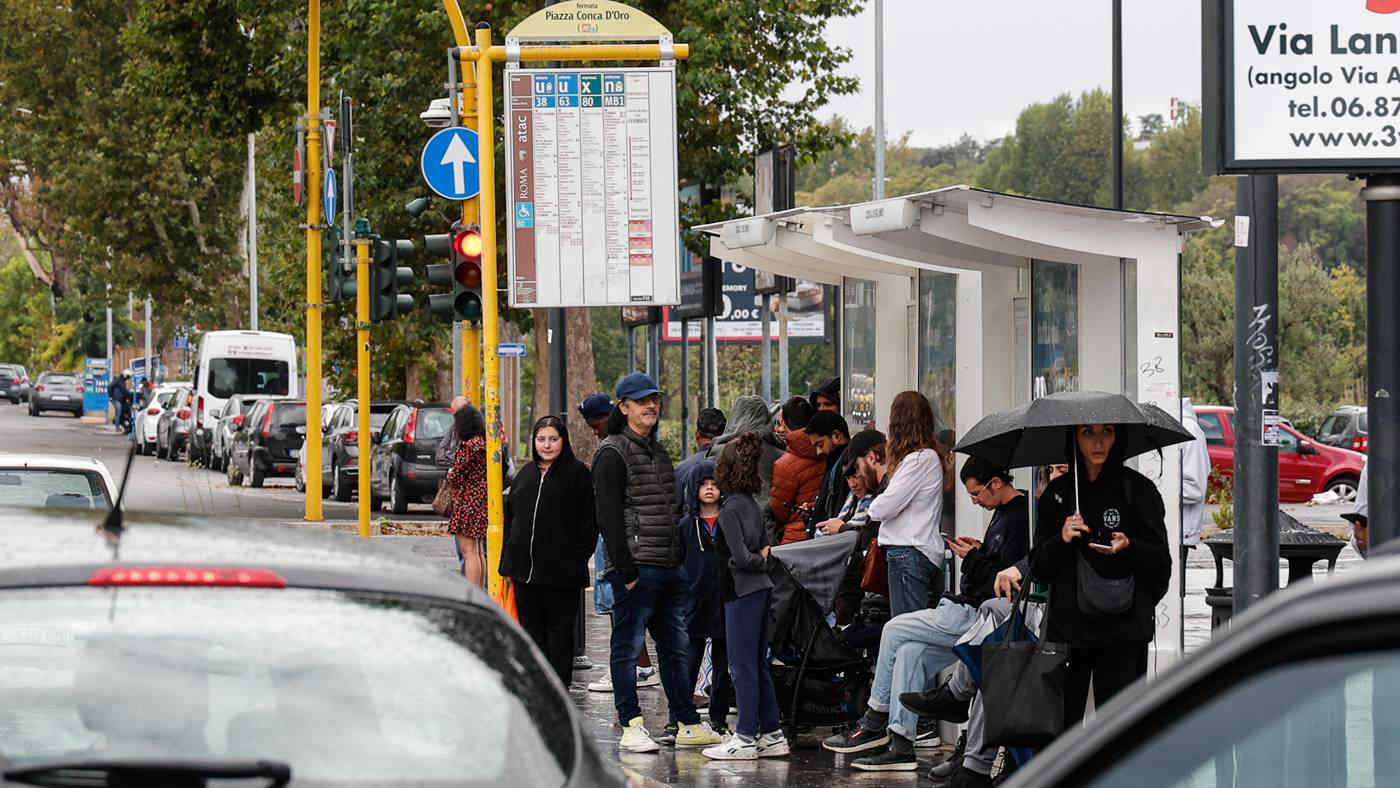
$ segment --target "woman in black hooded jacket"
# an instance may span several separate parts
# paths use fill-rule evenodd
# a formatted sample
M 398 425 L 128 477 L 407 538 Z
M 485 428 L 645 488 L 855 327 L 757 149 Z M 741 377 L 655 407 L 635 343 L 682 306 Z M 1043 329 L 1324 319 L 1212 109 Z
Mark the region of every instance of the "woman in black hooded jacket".
M 1115 424 L 1086 424 L 1073 428 L 1070 439 L 1078 462 L 1076 500 L 1076 473 L 1063 474 L 1049 484 L 1039 500 L 1031 568 L 1034 580 L 1051 585 L 1046 638 L 1070 645 L 1064 709 L 1066 729 L 1082 719 L 1091 681 L 1097 706 L 1147 673 L 1148 646 L 1155 633 L 1154 609 L 1167 591 L 1173 562 L 1167 540 L 1164 503 L 1154 483 L 1125 464 L 1122 451 L 1115 446 Z
M 565 422 L 556 416 L 546 416 L 537 421 L 532 431 L 533 462 L 524 465 L 512 481 L 507 507 L 499 573 L 514 580 L 518 621 L 543 652 L 567 689 L 571 681 L 575 648 L 574 636 L 581 589 L 589 585 L 587 562 L 593 552 L 598 533 L 594 517 L 594 494 L 590 471 L 572 452 Z

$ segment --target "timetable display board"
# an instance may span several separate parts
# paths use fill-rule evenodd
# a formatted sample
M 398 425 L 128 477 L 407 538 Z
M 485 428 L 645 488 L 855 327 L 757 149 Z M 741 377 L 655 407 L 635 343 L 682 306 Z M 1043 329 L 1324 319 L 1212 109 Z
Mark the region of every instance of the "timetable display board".
M 516 307 L 544 307 L 673 305 L 679 303 L 679 253 L 675 240 L 679 231 L 676 137 L 675 71 L 671 68 L 510 69 L 506 73 L 509 282 L 509 303 Z

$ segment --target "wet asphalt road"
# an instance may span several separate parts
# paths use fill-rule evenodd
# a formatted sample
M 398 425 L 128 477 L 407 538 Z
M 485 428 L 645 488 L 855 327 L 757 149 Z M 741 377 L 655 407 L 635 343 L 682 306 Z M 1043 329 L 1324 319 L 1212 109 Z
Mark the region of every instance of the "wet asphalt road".
M 666 748 L 655 754 L 620 754 L 616 748 L 620 734 L 611 694 L 588 692 L 584 686 L 604 673 L 607 658 L 609 629 L 608 617 L 592 614 L 591 592 L 588 597 L 587 650 L 596 668 L 576 672 L 571 695 L 587 719 L 599 749 L 654 784 L 694 786 L 806 786 L 833 788 L 840 786 L 934 785 L 927 777 L 928 767 L 944 758 L 949 748 L 920 750 L 920 771 L 903 773 L 861 773 L 847 767 L 846 758 L 820 749 L 819 742 L 831 729 L 818 727 L 798 740 L 792 757 L 754 762 L 711 762 L 697 751 Z M 291 479 L 269 480 L 266 489 L 230 488 L 223 474 L 151 457 L 135 457 L 128 494 L 128 511 L 180 513 L 238 520 L 268 520 L 301 527 L 327 527 L 303 522 L 304 497 L 294 490 Z M 0 433 L 8 437 L 0 451 L 92 455 L 106 464 L 119 483 L 126 459 L 127 442 L 108 427 L 86 424 L 67 415 L 49 414 L 31 419 L 25 407 L 0 403 Z M 1211 634 L 1203 589 L 1214 582 L 1214 565 L 1207 551 L 1199 549 L 1188 559 L 1185 606 L 1185 641 L 1188 654 L 1208 644 Z M 424 562 L 455 570 L 456 558 L 450 541 L 444 537 L 380 537 L 423 558 Z M 659 687 L 638 690 L 649 729 L 659 731 L 667 721 L 664 695 Z M 1287 506 L 1289 511 L 1309 525 L 1335 525 L 1344 506 Z M 356 518 L 355 503 L 344 504 L 324 501 L 325 518 L 331 526 L 346 527 Z M 414 505 L 405 519 L 437 519 L 428 505 Z M 1337 570 L 1345 572 L 1360 560 L 1349 546 L 1343 551 Z M 1225 566 L 1227 586 L 1231 566 Z

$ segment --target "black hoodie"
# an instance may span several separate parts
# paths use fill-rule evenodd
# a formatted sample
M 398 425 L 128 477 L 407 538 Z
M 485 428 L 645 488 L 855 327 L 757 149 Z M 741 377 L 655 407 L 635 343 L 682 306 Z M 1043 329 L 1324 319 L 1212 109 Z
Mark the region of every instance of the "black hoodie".
M 1154 608 L 1166 593 L 1173 566 L 1167 539 L 1164 504 L 1154 483 L 1133 469 L 1109 463 L 1096 481 L 1089 482 L 1081 461 L 1079 468 L 1080 513 L 1091 534 L 1066 545 L 1061 536 L 1064 520 L 1074 512 L 1074 474 L 1066 474 L 1050 483 L 1038 502 L 1037 521 L 1031 565 L 1034 580 L 1051 585 L 1047 629 L 1049 640 L 1074 644 L 1152 640 L 1155 632 Z M 1081 614 L 1078 607 L 1077 564 L 1081 554 L 1095 571 L 1107 578 L 1135 577 L 1135 595 L 1132 609 L 1119 616 L 1091 619 Z M 1107 543 L 1107 530 L 1122 531 L 1130 541 L 1130 547 L 1116 555 L 1101 555 L 1086 546 L 1091 541 Z
M 589 585 L 587 563 L 594 551 L 598 533 L 595 521 L 594 492 L 590 471 L 582 462 L 571 456 L 558 459 L 543 474 L 535 462 L 526 462 L 512 481 L 508 499 L 499 572 L 519 582 L 562 588 L 582 588 Z

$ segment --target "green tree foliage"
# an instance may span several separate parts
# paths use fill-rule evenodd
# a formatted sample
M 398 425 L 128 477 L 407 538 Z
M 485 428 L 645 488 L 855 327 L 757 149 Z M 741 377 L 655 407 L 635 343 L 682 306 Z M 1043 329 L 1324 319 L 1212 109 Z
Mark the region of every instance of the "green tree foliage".
M 828 151 L 812 158 L 799 168 L 796 186 L 796 201 L 798 205 L 817 206 L 852 203 L 871 199 L 874 171 L 874 132 L 868 127 L 855 136 L 844 118 L 834 117 L 825 124 L 834 138 L 852 138 L 852 144 Z M 919 192 L 970 181 L 984 154 L 982 147 L 966 135 L 955 144 L 933 149 L 916 148 L 909 143 L 911 134 L 907 132 L 886 145 L 886 193 L 891 196 Z

